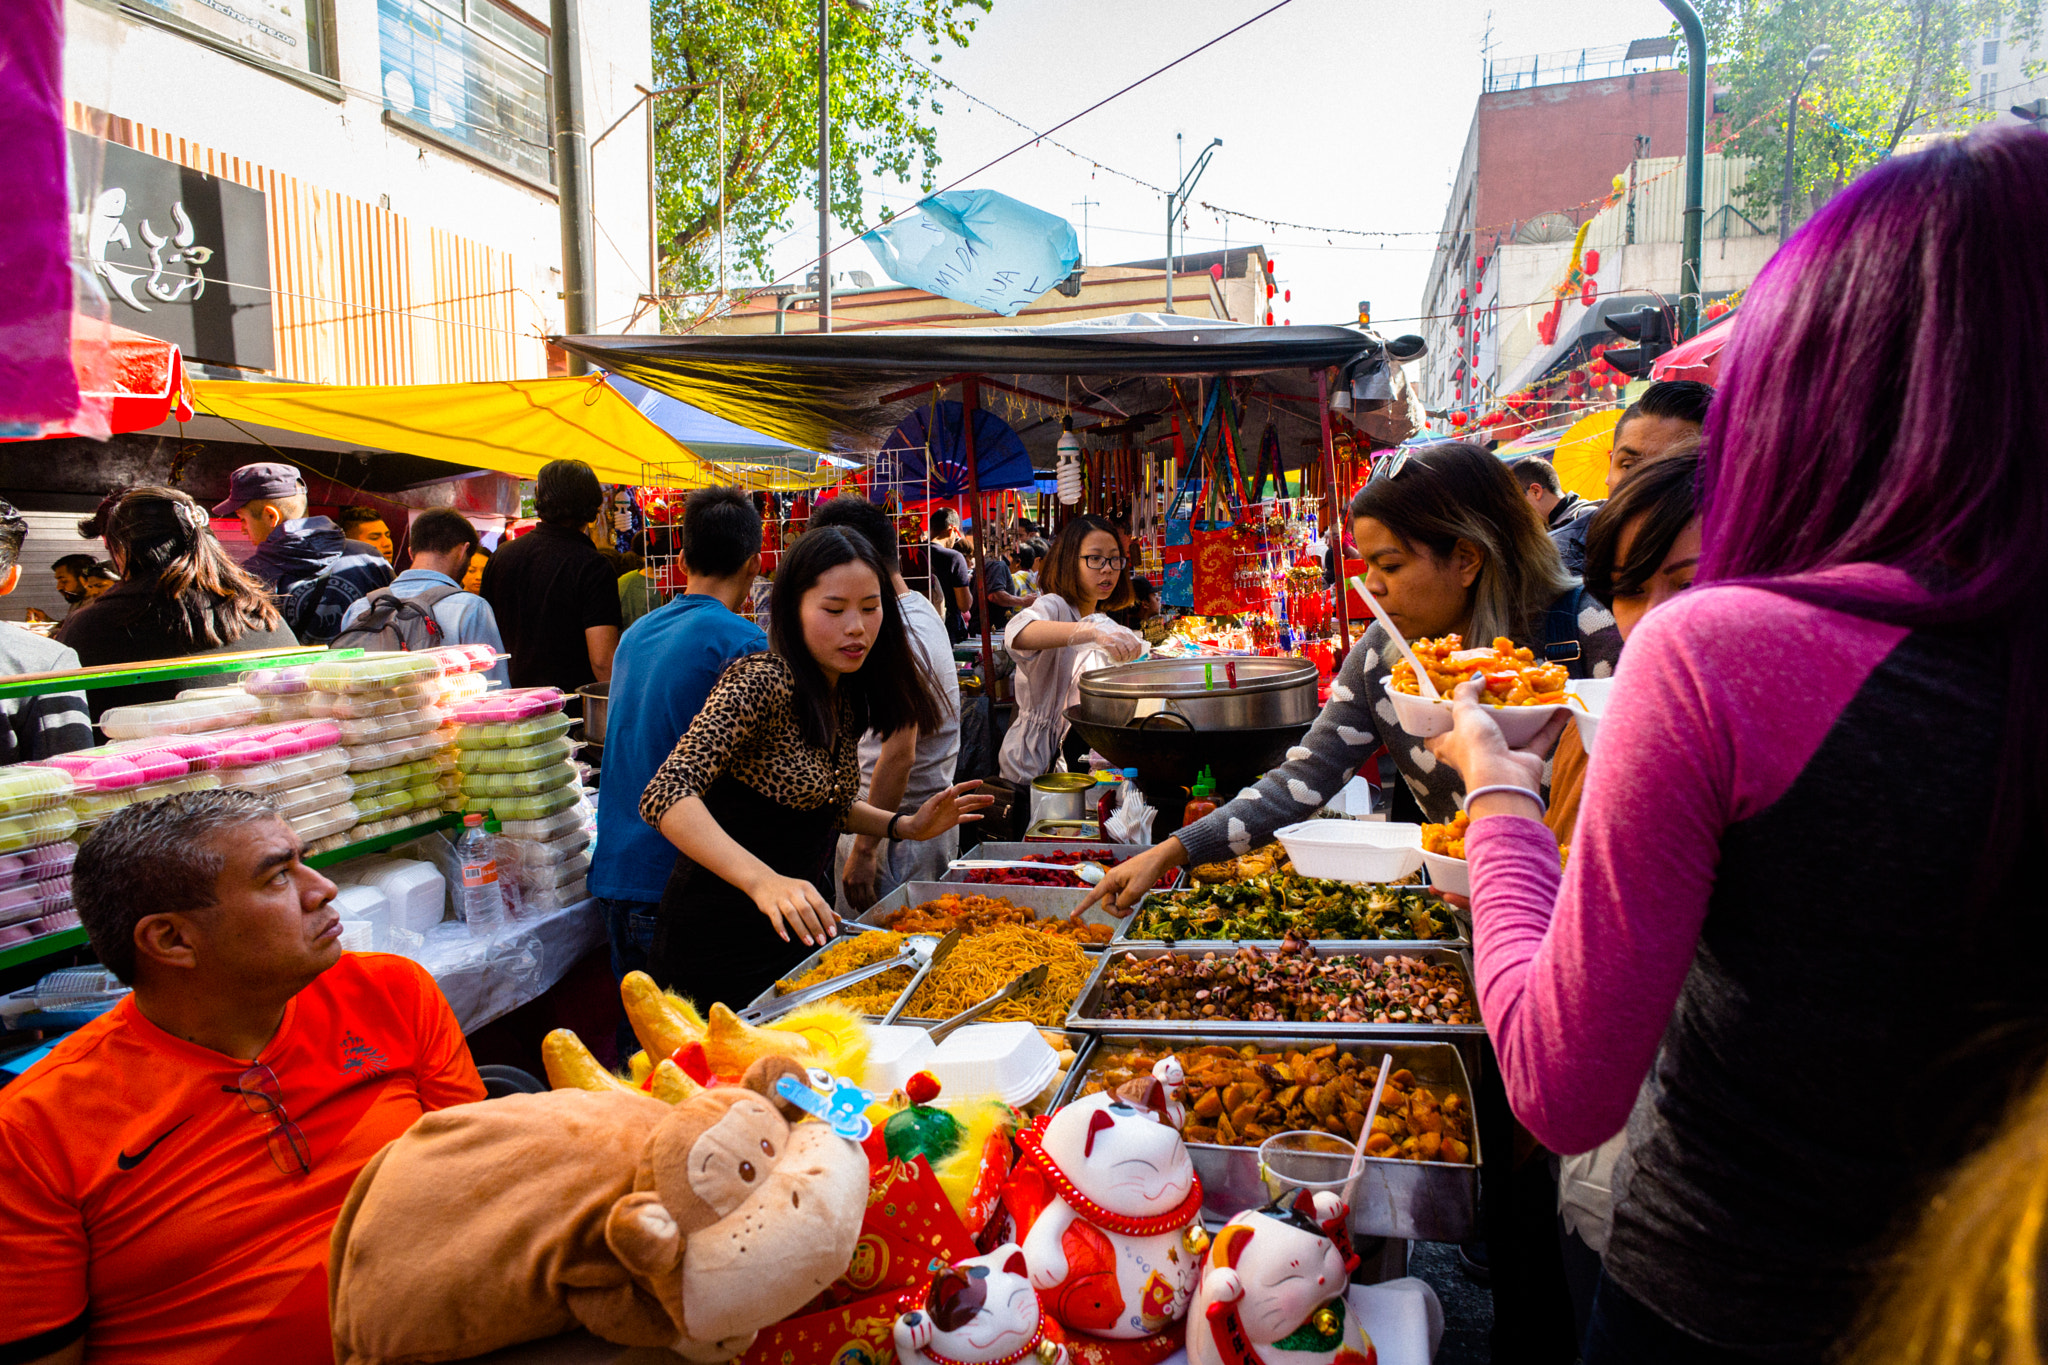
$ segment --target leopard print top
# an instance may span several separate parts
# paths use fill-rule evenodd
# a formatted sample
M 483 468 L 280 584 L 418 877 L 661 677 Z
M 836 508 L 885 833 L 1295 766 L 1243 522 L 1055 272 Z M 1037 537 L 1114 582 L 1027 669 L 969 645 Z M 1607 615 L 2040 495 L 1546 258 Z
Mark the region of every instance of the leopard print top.
M 786 662 L 775 654 L 762 651 L 731 662 L 712 689 L 705 704 L 645 789 L 639 806 L 643 819 L 657 827 L 664 814 L 685 797 L 702 796 L 719 776 L 726 773 L 776 803 L 805 812 L 832 804 L 840 822 L 860 792 L 859 734 L 842 700 L 835 737 L 829 749 L 811 745 L 804 739 L 793 708 L 795 679 Z

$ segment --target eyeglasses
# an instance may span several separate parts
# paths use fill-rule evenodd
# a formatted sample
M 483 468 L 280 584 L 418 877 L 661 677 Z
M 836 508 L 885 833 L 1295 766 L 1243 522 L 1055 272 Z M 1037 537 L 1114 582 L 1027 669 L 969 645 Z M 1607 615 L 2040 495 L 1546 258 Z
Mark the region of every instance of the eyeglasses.
M 1380 466 L 1374 473 L 1373 478 L 1383 477 L 1390 480 L 1398 475 L 1418 452 L 1416 447 L 1403 447 L 1396 450 L 1391 457 L 1383 461 Z
M 1105 556 L 1083 554 L 1080 558 L 1081 564 L 1091 570 L 1098 571 L 1106 569 L 1119 571 L 1127 562 L 1121 555 Z
M 241 1095 L 250 1112 L 271 1117 L 276 1126 L 270 1135 L 267 1146 L 273 1163 L 287 1176 L 305 1176 L 311 1169 L 310 1150 L 302 1131 L 289 1117 L 284 1109 L 279 1082 L 269 1067 L 259 1062 L 253 1065 L 242 1074 L 237 1085 L 223 1086 L 222 1091 Z

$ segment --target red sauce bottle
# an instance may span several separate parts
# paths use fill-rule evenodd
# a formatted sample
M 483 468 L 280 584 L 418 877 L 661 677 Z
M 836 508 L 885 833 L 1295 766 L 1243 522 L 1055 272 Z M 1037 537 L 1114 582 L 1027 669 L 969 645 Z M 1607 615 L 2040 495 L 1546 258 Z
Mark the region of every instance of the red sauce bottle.
M 1219 804 L 1214 798 L 1215 786 L 1211 769 L 1204 767 L 1197 778 L 1183 812 L 1182 826 L 1190 825 L 1212 813 L 1218 808 Z

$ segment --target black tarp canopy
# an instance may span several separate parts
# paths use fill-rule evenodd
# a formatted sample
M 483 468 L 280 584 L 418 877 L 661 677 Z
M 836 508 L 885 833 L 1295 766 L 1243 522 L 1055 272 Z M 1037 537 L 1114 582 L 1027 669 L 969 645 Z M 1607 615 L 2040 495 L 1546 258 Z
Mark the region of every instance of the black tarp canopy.
M 1002 391 L 1084 416 L 1077 426 L 1176 411 L 1166 380 L 1256 376 L 1247 410 L 1254 421 L 1267 417 L 1282 427 L 1283 450 L 1296 453 L 1319 436 L 1318 372 L 1334 369 L 1332 389 L 1348 383 L 1354 396 L 1353 419 L 1387 444 L 1406 438 L 1422 421 L 1418 402 L 1378 336 L 1356 326 L 1263 327 L 1172 315 L 1135 314 L 1036 328 L 875 329 L 822 334 L 579 336 L 556 338 L 559 345 L 600 367 L 739 424 L 807 449 L 868 460 L 910 411 L 959 378 L 975 375 Z M 1055 416 L 1015 424 L 1039 468 L 1049 468 L 1060 428 Z

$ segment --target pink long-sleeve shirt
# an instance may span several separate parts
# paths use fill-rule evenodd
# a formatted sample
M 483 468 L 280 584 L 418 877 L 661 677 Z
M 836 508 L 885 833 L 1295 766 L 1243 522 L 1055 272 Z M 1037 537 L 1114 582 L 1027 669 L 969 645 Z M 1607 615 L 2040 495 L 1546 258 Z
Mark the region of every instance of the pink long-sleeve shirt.
M 1545 1145 L 1564 1153 L 1590 1150 L 1623 1128 L 1653 1059 L 1694 956 L 1714 885 L 1723 831 L 1780 799 L 1816 752 L 1843 709 L 1907 631 L 1758 589 L 1702 586 L 1656 610 L 1630 638 L 1592 754 L 1568 869 L 1560 876 L 1556 839 L 1539 820 L 1494 815 L 1473 822 L 1467 840 L 1473 886 L 1476 986 L 1516 1117 Z M 1917 591 L 1903 572 L 1863 564 L 1829 572 L 1829 578 L 1906 598 Z

